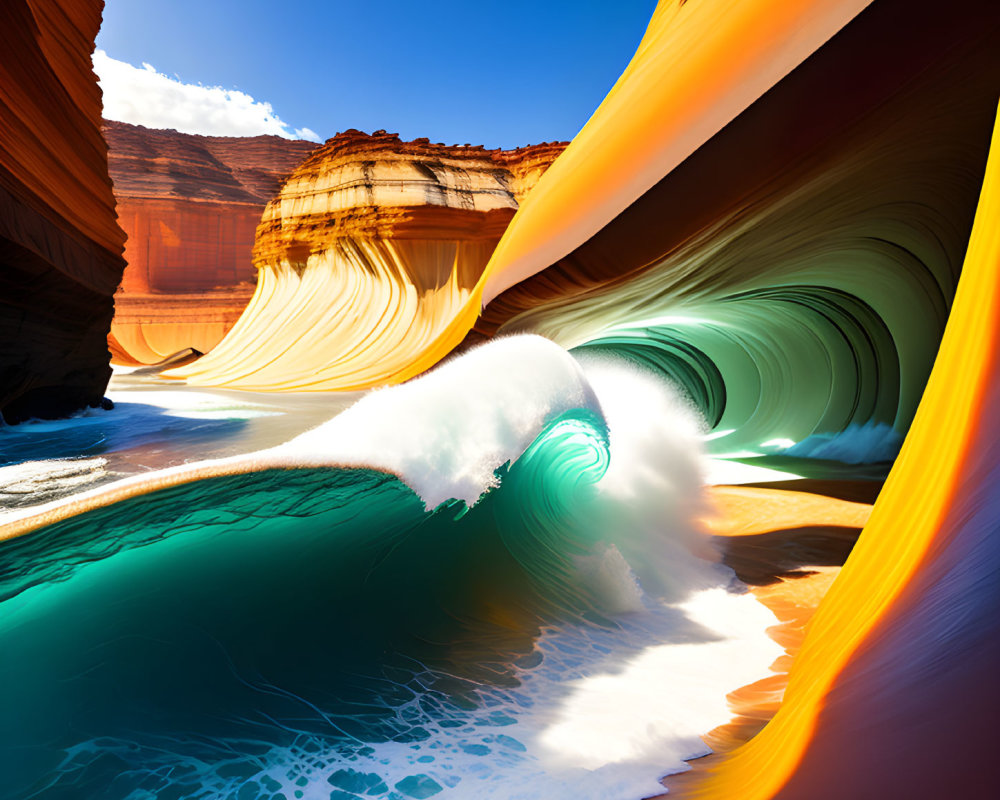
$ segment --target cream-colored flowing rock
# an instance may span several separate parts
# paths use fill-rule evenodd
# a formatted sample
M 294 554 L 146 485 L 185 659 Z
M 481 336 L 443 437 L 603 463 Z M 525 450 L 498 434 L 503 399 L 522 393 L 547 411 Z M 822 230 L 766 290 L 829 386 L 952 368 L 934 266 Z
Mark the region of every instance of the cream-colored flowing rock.
M 565 144 L 553 143 L 506 151 L 473 146 L 433 144 L 424 138 L 405 143 L 395 134 L 348 131 L 331 139 L 296 170 L 264 211 L 253 252 L 258 273 L 257 292 L 233 329 L 207 358 L 164 374 L 201 384 L 224 385 L 256 390 L 302 390 L 359 389 L 398 381 L 398 370 L 451 323 L 469 296 L 518 205 Z

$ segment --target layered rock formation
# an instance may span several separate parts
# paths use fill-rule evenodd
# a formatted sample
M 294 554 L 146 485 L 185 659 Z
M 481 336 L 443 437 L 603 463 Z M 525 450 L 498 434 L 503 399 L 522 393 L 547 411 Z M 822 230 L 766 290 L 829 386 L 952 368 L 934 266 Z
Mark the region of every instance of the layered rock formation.
M 198 382 L 258 389 L 348 389 L 385 382 L 413 350 L 433 340 L 463 306 L 520 202 L 566 144 L 549 143 L 508 151 L 430 143 L 426 138 L 403 143 L 397 135 L 379 131 L 369 136 L 353 129 L 331 139 L 296 170 L 264 212 L 253 254 L 259 277 L 256 295 L 228 338 L 206 359 L 168 374 Z M 275 336 L 275 324 L 281 325 L 281 336 Z
M 59 417 L 83 406 L 100 404 L 110 375 L 106 339 L 113 311 L 113 294 L 122 276 L 124 235 L 115 220 L 115 203 L 107 170 L 107 149 L 100 130 L 101 96 L 90 61 L 104 3 L 96 0 L 12 0 L 4 3 L 0 37 L 0 411 L 9 423 L 32 417 Z
M 128 237 L 125 254 L 128 265 L 117 301 L 112 347 L 116 361 L 154 363 L 187 346 L 204 352 L 214 346 L 237 319 L 253 292 L 251 260 L 255 231 L 265 204 L 275 195 L 282 181 L 317 145 L 270 136 L 246 137 L 205 137 L 109 121 L 103 124 L 109 147 L 109 167 L 118 204 L 120 222 Z

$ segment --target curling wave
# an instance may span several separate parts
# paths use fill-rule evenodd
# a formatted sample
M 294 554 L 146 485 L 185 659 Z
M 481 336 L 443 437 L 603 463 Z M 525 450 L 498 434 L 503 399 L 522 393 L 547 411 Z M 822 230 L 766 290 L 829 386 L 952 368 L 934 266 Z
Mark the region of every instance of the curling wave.
M 0 563 L 0 698 L 17 726 L 0 726 L 3 762 L 13 798 L 113 782 L 117 796 L 199 789 L 214 798 L 242 791 L 293 791 L 421 797 L 447 789 L 453 797 L 489 797 L 500 779 L 534 797 L 579 790 L 579 758 L 546 750 L 544 731 L 565 714 L 561 681 L 614 670 L 640 656 L 649 642 L 702 642 L 707 660 L 727 638 L 677 604 L 728 583 L 730 573 L 713 562 L 690 521 L 698 510 L 701 463 L 699 418 L 658 379 L 627 365 L 596 358 L 583 366 L 553 343 L 531 336 L 502 339 L 462 356 L 409 385 L 372 393 L 329 422 L 272 450 L 139 476 L 22 514 L 21 535 L 3 542 Z M 606 764 L 594 787 L 648 791 L 661 771 L 663 752 L 679 759 L 697 752 L 700 717 L 689 726 L 659 731 Z M 776 652 L 763 645 L 754 668 L 763 671 Z M 719 697 L 744 678 L 720 675 Z

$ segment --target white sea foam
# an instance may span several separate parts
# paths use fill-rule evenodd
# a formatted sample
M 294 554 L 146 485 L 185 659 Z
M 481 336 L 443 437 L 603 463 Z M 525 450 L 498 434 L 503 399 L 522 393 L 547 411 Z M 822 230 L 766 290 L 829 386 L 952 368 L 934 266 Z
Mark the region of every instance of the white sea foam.
M 710 485 L 733 484 L 780 481 L 800 478 L 803 476 L 790 472 L 777 470 L 720 457 L 711 458 L 706 477 L 706 483 Z
M 39 504 L 71 491 L 77 491 L 108 479 L 107 460 L 102 458 L 68 459 L 40 460 L 0 467 L 0 522 L 7 509 Z
M 690 642 L 650 646 L 614 668 L 580 677 L 569 684 L 569 692 L 536 739 L 551 770 L 576 768 L 615 774 L 614 765 L 631 764 L 649 763 L 651 772 L 686 769 L 683 760 L 710 752 L 698 737 L 733 718 L 725 695 L 768 674 L 769 667 L 783 651 L 764 631 L 778 620 L 750 594 L 734 594 L 719 588 L 700 591 L 678 607 L 690 619 L 715 635 Z
M 767 676 L 783 649 L 765 633 L 778 620 L 750 594 L 736 594 L 716 587 L 695 593 L 679 606 L 654 608 L 641 618 L 646 631 L 570 628 L 547 631 L 535 646 L 545 657 L 537 668 L 519 671 L 520 690 L 493 698 L 490 715 L 478 714 L 486 724 L 440 731 L 440 737 L 408 750 L 393 744 L 376 746 L 371 768 L 385 774 L 389 785 L 420 772 L 446 788 L 448 776 L 462 780 L 439 795 L 450 800 L 630 800 L 663 792 L 658 780 L 662 775 L 689 769 L 685 760 L 710 753 L 700 736 L 733 718 L 725 696 L 736 689 Z M 513 723 L 497 729 L 488 723 L 500 715 Z M 654 642 L 661 635 L 669 644 L 639 645 L 645 637 Z M 419 761 L 428 754 L 435 756 L 430 764 Z M 602 649 L 613 653 L 601 658 Z
M 586 377 L 599 401 L 610 433 L 610 466 L 596 487 L 598 498 L 592 524 L 607 528 L 606 536 L 631 566 L 645 591 L 661 597 L 675 597 L 690 590 L 717 584 L 720 574 L 692 554 L 697 551 L 710 556 L 708 543 L 693 521 L 704 511 L 702 486 L 708 466 L 702 447 L 702 419 L 689 403 L 666 382 L 631 363 L 605 356 L 590 356 L 581 360 Z
M 600 406 L 579 365 L 568 353 L 548 340 L 535 336 L 501 338 L 452 360 L 432 372 L 403 385 L 370 392 L 349 409 L 328 422 L 269 452 L 269 457 L 307 465 L 337 464 L 370 466 L 397 474 L 432 508 L 452 497 L 473 505 L 484 492 L 495 485 L 494 470 L 522 454 L 547 424 L 569 409 L 584 408 L 600 414 Z
M 591 358 L 581 364 L 559 346 L 539 336 L 525 335 L 497 339 L 452 360 L 427 375 L 403 385 L 371 392 L 334 419 L 269 452 L 267 456 L 307 464 L 352 464 L 372 466 L 397 474 L 432 508 L 451 497 L 471 504 L 495 484 L 494 470 L 520 456 L 548 423 L 571 409 L 588 409 L 608 421 L 611 437 L 611 464 L 601 484 L 601 491 L 622 500 L 653 490 L 646 483 L 673 505 L 688 506 L 697 495 L 704 469 L 699 438 L 700 419 L 664 382 L 624 362 Z

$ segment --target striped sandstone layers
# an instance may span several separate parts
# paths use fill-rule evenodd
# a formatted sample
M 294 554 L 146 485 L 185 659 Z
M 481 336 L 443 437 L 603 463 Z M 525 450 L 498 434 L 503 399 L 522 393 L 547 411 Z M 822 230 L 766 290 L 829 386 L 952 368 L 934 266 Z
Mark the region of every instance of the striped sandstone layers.
M 317 145 L 270 136 L 246 137 L 205 137 L 105 120 L 103 128 L 109 144 L 109 165 L 122 226 L 128 236 L 125 253 L 128 265 L 118 297 L 110 344 L 116 361 L 127 363 L 155 363 L 188 346 L 203 352 L 213 348 L 239 316 L 253 292 L 251 258 L 255 231 L 265 204 L 276 194 L 282 181 Z
M 405 143 L 396 135 L 379 131 L 371 135 L 352 130 L 333 137 L 298 168 L 264 212 L 253 254 L 259 277 L 256 295 L 229 336 L 208 358 L 168 374 L 201 383 L 260 390 L 352 389 L 381 383 L 413 352 L 435 338 L 467 299 L 520 202 L 565 145 L 553 142 L 510 151 L 433 144 L 424 138 Z
M 106 340 L 113 312 L 113 295 L 122 275 L 124 235 L 115 218 L 115 203 L 108 174 L 107 148 L 100 129 L 101 94 L 89 60 L 101 22 L 103 2 L 91 0 L 9 0 L 4 3 L 0 39 L 0 410 L 8 423 L 32 417 L 60 417 L 84 406 L 100 404 L 111 373 Z

